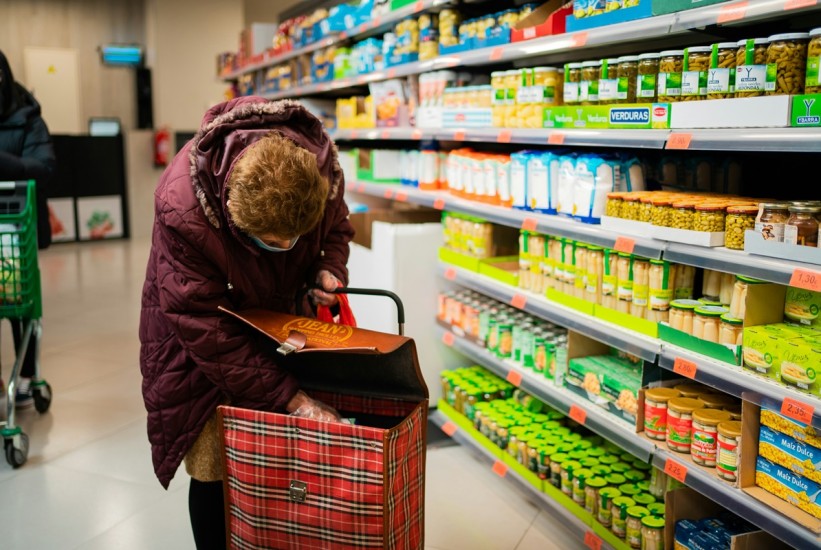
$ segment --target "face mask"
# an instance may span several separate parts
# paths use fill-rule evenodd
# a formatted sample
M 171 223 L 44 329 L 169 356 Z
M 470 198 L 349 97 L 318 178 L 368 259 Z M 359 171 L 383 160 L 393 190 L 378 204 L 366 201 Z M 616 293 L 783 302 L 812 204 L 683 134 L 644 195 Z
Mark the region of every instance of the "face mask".
M 265 242 L 254 236 L 251 236 L 252 241 L 260 248 L 267 251 L 272 252 L 286 252 L 292 249 L 298 240 L 299 236 L 298 236 L 291 240 L 290 244 L 287 248 L 283 248 L 271 246 L 265 243 Z

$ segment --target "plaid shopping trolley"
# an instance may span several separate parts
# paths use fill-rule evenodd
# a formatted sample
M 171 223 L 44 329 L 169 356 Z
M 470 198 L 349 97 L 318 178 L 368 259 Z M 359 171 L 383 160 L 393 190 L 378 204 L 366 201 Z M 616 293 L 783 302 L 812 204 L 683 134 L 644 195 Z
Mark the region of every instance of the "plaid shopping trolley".
M 343 417 L 352 419 L 353 424 L 320 422 L 295 416 L 223 406 L 219 408 L 224 448 L 226 517 L 229 549 L 350 549 L 381 548 L 414 550 L 423 548 L 425 456 L 428 392 L 419 367 L 414 341 L 408 338 L 267 311 L 256 310 L 239 313 L 228 312 L 277 342 L 283 365 L 296 375 L 303 390 L 314 398 L 333 406 Z

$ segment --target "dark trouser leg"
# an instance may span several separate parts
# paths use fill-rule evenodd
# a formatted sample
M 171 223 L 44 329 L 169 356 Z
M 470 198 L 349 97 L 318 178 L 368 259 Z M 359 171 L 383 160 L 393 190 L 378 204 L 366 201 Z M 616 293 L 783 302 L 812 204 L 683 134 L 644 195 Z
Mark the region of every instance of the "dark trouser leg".
M 26 356 L 21 370 L 20 377 L 25 378 L 30 378 L 34 376 L 35 372 L 35 335 L 32 333 L 26 353 Z M 19 348 L 25 325 L 23 320 L 17 319 L 10 319 L 11 324 L 15 350 Z
M 226 538 L 222 481 L 210 482 L 201 482 L 192 478 L 190 483 L 189 496 L 189 513 L 196 546 L 198 550 L 224 550 L 226 546 Z

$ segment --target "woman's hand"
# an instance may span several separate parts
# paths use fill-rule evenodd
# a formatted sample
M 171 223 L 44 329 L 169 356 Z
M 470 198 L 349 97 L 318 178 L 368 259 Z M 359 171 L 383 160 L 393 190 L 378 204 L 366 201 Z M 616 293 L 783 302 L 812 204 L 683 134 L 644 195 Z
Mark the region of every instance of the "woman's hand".
M 330 292 L 343 285 L 333 274 L 326 270 L 321 270 L 317 275 L 316 282 L 322 289 L 312 289 L 308 292 L 316 305 L 320 305 L 328 307 L 332 307 L 338 303 L 338 297 Z

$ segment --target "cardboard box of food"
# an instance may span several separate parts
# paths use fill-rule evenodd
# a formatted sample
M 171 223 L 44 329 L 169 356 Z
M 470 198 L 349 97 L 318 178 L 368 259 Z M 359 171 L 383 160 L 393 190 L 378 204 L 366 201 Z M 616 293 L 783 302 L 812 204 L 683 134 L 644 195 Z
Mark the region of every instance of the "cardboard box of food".
M 765 426 L 761 426 L 759 437 L 759 455 L 776 464 L 788 469 L 794 473 L 817 483 L 821 483 L 821 449 L 815 447 L 796 440 Z

